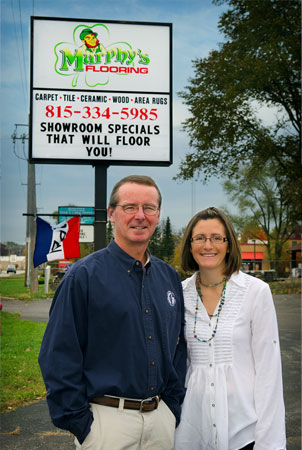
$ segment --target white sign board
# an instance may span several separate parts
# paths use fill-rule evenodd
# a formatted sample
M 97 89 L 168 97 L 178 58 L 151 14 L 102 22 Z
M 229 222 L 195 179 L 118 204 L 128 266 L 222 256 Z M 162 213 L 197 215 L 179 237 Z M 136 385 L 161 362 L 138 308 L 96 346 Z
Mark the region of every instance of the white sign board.
M 81 225 L 80 227 L 79 242 L 84 243 L 84 242 L 87 243 L 94 242 L 94 226 L 92 225 Z
M 172 25 L 160 23 L 116 22 L 32 17 L 31 96 L 30 157 L 31 162 L 93 164 L 97 163 L 112 164 L 170 165 L 172 161 L 172 59 L 171 51 Z

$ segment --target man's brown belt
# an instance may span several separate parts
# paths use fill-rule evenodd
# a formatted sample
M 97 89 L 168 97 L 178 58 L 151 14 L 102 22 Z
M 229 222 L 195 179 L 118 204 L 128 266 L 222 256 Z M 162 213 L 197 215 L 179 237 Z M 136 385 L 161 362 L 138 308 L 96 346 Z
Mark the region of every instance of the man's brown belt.
M 136 400 L 124 399 L 123 407 L 126 409 L 138 410 L 142 412 L 149 412 L 157 409 L 161 395 L 143 400 Z M 115 397 L 105 396 L 103 397 L 96 397 L 91 400 L 92 403 L 119 408 L 121 399 Z

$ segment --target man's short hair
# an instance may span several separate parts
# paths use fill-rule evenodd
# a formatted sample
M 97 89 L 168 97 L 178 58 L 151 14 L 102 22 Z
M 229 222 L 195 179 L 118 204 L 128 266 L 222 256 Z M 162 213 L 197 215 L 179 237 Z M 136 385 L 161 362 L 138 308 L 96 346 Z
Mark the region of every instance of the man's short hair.
M 153 179 L 151 177 L 142 175 L 131 175 L 126 177 L 125 177 L 115 184 L 110 196 L 109 205 L 113 207 L 117 205 L 119 201 L 118 196 L 118 191 L 120 187 L 126 183 L 133 183 L 138 184 L 155 187 L 158 193 L 159 209 L 160 209 L 162 201 L 162 198 L 161 193 L 157 185 Z
M 191 219 L 186 228 L 183 236 L 181 248 L 181 265 L 184 271 L 187 272 L 195 271 L 199 270 L 199 266 L 193 257 L 191 250 L 191 241 L 193 228 L 200 220 L 217 219 L 221 222 L 225 229 L 227 240 L 228 238 L 228 251 L 225 258 L 226 268 L 226 275 L 231 276 L 233 272 L 237 272 L 241 269 L 241 260 L 242 262 L 240 247 L 234 228 L 231 222 L 224 212 L 214 207 L 209 207 L 199 212 Z

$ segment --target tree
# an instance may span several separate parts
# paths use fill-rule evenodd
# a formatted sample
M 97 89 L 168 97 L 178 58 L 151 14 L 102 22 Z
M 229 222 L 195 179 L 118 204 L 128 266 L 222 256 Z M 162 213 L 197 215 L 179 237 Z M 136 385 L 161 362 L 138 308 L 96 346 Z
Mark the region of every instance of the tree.
M 107 245 L 109 244 L 111 240 L 114 236 L 114 232 L 113 228 L 112 223 L 110 220 L 107 222 L 106 233 L 106 241 Z
M 53 211 L 52 216 L 52 220 L 53 220 L 55 224 L 59 224 L 59 221 L 58 210 L 54 210 L 56 211 Z
M 16 243 L 12 241 L 8 241 L 5 243 L 0 243 L 1 245 L 1 254 L 2 256 L 13 255 L 22 256 L 24 253 L 25 245 Z
M 301 211 L 302 171 L 300 150 L 301 146 L 301 96 L 300 73 L 301 64 L 300 41 L 301 34 L 300 19 L 300 0 L 213 0 L 217 4 L 227 3 L 230 9 L 220 17 L 219 27 L 225 36 L 225 42 L 220 45 L 220 49 L 211 52 L 208 57 L 193 61 L 195 74 L 190 83 L 180 95 L 188 106 L 191 116 L 184 123 L 184 128 L 189 134 L 192 152 L 187 154 L 180 166 L 180 173 L 176 176 L 184 180 L 203 175 L 206 182 L 212 175 L 220 177 L 235 177 L 242 166 L 247 165 L 257 170 L 268 161 L 274 161 L 278 176 L 284 178 L 283 191 L 288 200 Z M 265 124 L 257 111 L 262 107 L 274 107 L 276 114 L 273 124 Z
M 80 245 L 80 258 L 84 258 L 86 256 L 92 253 L 93 253 L 94 249 L 93 247 L 94 247 L 93 243 L 89 242 L 81 242 Z
M 269 260 L 280 261 L 284 247 L 289 238 L 295 230 L 295 225 L 291 220 L 291 216 L 290 207 L 285 200 L 282 183 L 273 176 L 273 168 L 267 165 L 256 172 L 250 169 L 244 169 L 239 172 L 239 178 L 236 182 L 232 181 L 225 181 L 224 186 L 224 190 L 234 203 L 238 205 L 240 213 L 239 217 L 232 217 L 232 221 L 237 225 L 237 229 L 245 230 L 249 229 L 249 233 L 254 233 L 252 237 L 263 241 L 267 248 Z
M 175 245 L 172 232 L 171 223 L 169 218 L 168 216 L 163 226 L 163 230 L 161 242 L 161 258 L 168 262 L 172 260 L 174 253 Z
M 149 243 L 148 247 L 152 255 L 156 256 L 160 258 L 161 258 L 161 233 L 160 228 L 161 227 L 157 226 L 149 242 Z

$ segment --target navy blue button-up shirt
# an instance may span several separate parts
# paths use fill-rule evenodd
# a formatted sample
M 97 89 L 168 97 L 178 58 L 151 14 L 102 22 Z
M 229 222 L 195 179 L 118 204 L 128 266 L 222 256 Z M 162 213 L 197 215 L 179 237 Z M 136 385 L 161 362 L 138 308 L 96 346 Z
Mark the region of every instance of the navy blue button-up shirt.
M 113 240 L 108 247 L 92 254 L 76 263 L 64 277 L 55 294 L 51 308 L 49 321 L 43 340 L 39 357 L 40 366 L 47 390 L 47 399 L 51 417 L 55 426 L 71 431 L 82 443 L 89 432 L 93 419 L 89 404 L 91 399 L 105 394 L 124 397 L 142 399 L 160 394 L 174 414 L 178 423 L 180 416 L 180 405 L 185 394 L 184 383 L 186 368 L 186 347 L 183 334 L 183 296 L 181 283 L 175 269 L 152 255 L 143 272 L 142 264 L 123 251 Z

